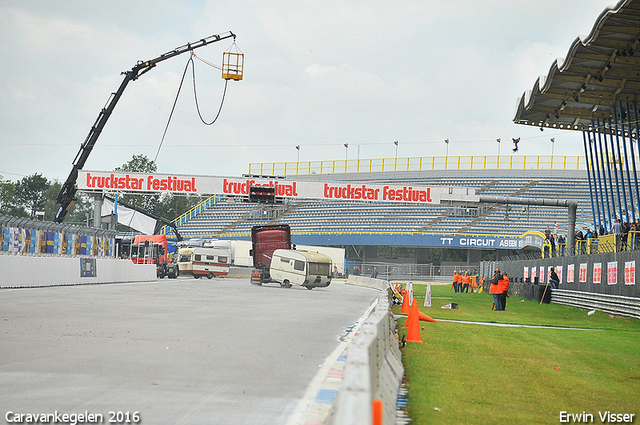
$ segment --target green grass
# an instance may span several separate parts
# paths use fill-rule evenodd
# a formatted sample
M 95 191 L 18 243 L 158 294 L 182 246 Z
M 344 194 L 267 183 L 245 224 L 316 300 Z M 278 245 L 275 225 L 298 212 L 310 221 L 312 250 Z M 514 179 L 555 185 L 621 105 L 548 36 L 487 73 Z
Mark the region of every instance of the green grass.
M 639 422 L 640 407 L 640 321 L 626 318 L 612 318 L 600 312 L 590 316 L 580 309 L 553 304 L 539 304 L 516 297 L 508 298 L 506 312 L 491 311 L 492 297 L 488 294 L 456 294 L 446 286 L 432 286 L 432 308 L 423 307 L 425 286 L 414 285 L 414 293 L 422 312 L 436 319 L 582 328 L 593 330 L 501 327 L 449 322 L 420 322 L 422 343 L 407 343 L 402 351 L 409 396 L 408 410 L 414 424 L 535 424 L 560 423 L 560 411 L 578 414 L 584 412 L 593 414 L 595 423 L 601 423 L 597 412 L 636 413 L 634 424 Z M 457 302 L 460 309 L 454 310 L 439 308 L 451 302 Z M 397 322 L 400 335 L 406 333 L 404 317 Z M 393 306 L 393 313 L 400 314 L 401 306 Z

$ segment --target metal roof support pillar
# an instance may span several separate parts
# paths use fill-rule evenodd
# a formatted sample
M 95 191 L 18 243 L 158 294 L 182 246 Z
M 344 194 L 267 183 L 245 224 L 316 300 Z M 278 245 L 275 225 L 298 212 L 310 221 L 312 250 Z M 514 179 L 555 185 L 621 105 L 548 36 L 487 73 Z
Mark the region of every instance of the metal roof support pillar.
M 639 143 L 639 152 L 640 150 L 640 133 L 638 123 L 638 118 L 637 107 L 636 102 L 633 102 L 634 115 L 636 142 Z M 638 190 L 638 179 L 636 169 L 635 160 L 635 156 L 636 155 L 632 154 L 634 161 L 633 160 L 634 168 L 634 176 L 636 188 L 638 207 L 640 213 L 640 194 Z M 633 150 L 633 139 L 631 136 L 631 123 L 629 123 L 630 143 Z
M 598 132 L 598 140 L 601 144 L 601 134 L 604 139 L 604 145 L 607 159 L 606 163 L 603 156 L 602 159 L 602 165 L 606 167 L 609 186 L 607 189 L 607 181 L 604 177 L 604 168 L 603 171 L 603 177 L 605 190 L 604 194 L 606 195 L 607 205 L 608 215 L 609 213 L 608 221 L 609 225 L 607 230 L 610 230 L 613 223 L 613 218 L 616 214 L 615 210 L 616 208 L 615 199 L 613 195 L 613 181 L 611 175 L 611 168 L 609 158 L 608 145 L 607 138 L 607 134 L 604 119 L 603 122 L 602 133 Z M 602 157 L 602 145 L 600 145 L 600 152 Z M 611 198 L 610 200 L 609 195 Z M 610 132 L 610 126 L 609 129 Z
M 600 150 L 600 167 L 598 167 L 598 178 L 600 186 L 600 193 L 601 197 L 600 202 L 602 202 L 602 213 L 605 229 L 608 233 L 611 227 L 610 219 L 611 215 L 611 208 L 609 198 L 610 194 L 610 190 L 607 190 L 607 178 L 605 170 L 605 164 L 602 147 L 602 136 L 604 134 L 604 121 L 601 127 L 600 120 L 597 118 L 597 126 L 594 130 L 594 138 L 593 142 L 595 151 L 599 146 Z M 596 136 L 598 140 L 598 145 L 596 145 Z M 602 169 L 602 176 L 600 176 L 600 169 Z M 606 215 L 605 212 L 605 201 L 606 203 Z M 596 158 L 596 164 L 599 162 Z M 606 146 L 606 139 L 605 141 L 605 148 Z
M 623 158 L 628 173 L 628 164 L 626 152 L 626 144 L 624 133 L 623 115 L 624 111 L 620 108 L 614 108 L 614 120 L 616 135 L 616 144 L 618 152 L 618 159 L 620 170 L 619 176 L 624 208 L 621 208 L 621 220 L 624 213 L 625 222 L 629 222 L 629 216 L 627 198 L 627 189 L 625 184 L 624 171 L 622 162 Z M 623 137 L 622 142 L 624 150 L 624 159 L 620 149 L 620 131 L 622 133 Z M 620 130 L 618 124 L 618 111 L 620 114 Z M 630 181 L 628 174 L 627 176 L 628 181 Z M 630 190 L 628 195 L 631 195 Z M 620 107 L 621 103 L 619 103 Z
M 623 209 L 620 194 L 620 189 L 619 178 L 617 168 L 617 162 L 619 159 L 619 144 L 618 147 L 618 159 L 616 159 L 615 147 L 614 142 L 614 131 L 617 139 L 617 128 L 614 129 L 611 124 L 611 120 L 609 118 L 609 129 L 610 135 L 611 147 L 613 158 L 611 162 L 612 166 L 612 171 L 614 175 L 616 184 L 616 196 L 617 194 L 619 212 L 614 210 L 615 217 L 613 218 L 618 218 L 622 219 L 622 213 Z M 614 117 L 616 113 L 614 106 Z
M 568 204 L 568 227 L 567 234 L 568 232 L 567 243 L 567 248 L 569 253 L 575 254 L 575 227 L 577 212 L 577 201 L 573 201 Z
M 632 222 L 636 223 L 636 209 L 633 204 L 633 188 L 631 185 L 631 173 L 629 169 L 629 162 L 633 163 L 633 174 L 635 178 L 636 199 L 638 199 L 638 180 L 636 174 L 636 164 L 633 146 L 633 138 L 631 134 L 631 121 L 629 118 L 631 115 L 629 108 L 629 102 L 625 102 L 624 110 L 626 119 L 627 127 L 629 130 L 629 146 L 631 150 L 631 156 L 627 156 L 627 139 L 624 133 L 624 128 L 625 120 L 621 118 L 620 123 L 622 130 L 622 146 L 624 146 L 624 161 L 627 171 L 627 185 L 629 188 L 629 204 L 627 208 L 627 215 L 629 210 L 631 206 L 631 216 Z M 622 110 L 622 102 L 619 102 L 620 110 Z
M 587 149 L 587 133 L 583 130 L 583 142 L 585 154 L 585 158 L 587 162 L 587 171 L 588 179 L 590 190 L 590 198 L 593 218 L 596 228 L 600 219 L 600 210 L 597 202 L 598 196 L 597 190 L 595 184 L 595 169 L 593 169 L 593 152 L 591 146 L 591 142 L 589 142 L 589 149 Z M 592 186 L 592 171 L 594 175 L 594 183 Z M 596 201 L 594 204 L 594 198 Z M 596 208 L 597 210 L 597 216 L 596 213 Z

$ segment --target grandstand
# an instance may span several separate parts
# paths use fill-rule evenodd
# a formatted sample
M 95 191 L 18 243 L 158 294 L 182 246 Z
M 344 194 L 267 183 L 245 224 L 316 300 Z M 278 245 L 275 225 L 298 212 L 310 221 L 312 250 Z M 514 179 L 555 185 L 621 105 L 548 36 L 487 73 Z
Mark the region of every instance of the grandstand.
M 435 205 L 398 204 L 336 200 L 326 201 L 298 199 L 274 206 L 247 202 L 242 198 L 218 196 L 198 213 L 188 212 L 189 220 L 178 219 L 180 233 L 186 237 L 211 238 L 247 238 L 252 226 L 263 224 L 289 224 L 300 243 L 310 242 L 304 237 L 310 235 L 342 235 L 341 241 L 354 245 L 376 244 L 376 239 L 364 235 L 396 235 L 389 244 L 401 246 L 415 246 L 415 238 L 402 237 L 420 234 L 452 235 L 457 234 L 480 235 L 519 235 L 532 230 L 542 231 L 558 222 L 566 234 L 567 208 L 540 206 L 518 206 L 456 202 Z M 578 228 L 586 229 L 587 223 L 592 222 L 589 185 L 585 170 L 552 170 L 546 169 L 524 170 L 466 170 L 417 170 L 296 175 L 297 180 L 314 180 L 377 184 L 397 184 L 419 186 L 465 187 L 475 189 L 476 194 L 505 197 L 571 199 L 578 202 Z

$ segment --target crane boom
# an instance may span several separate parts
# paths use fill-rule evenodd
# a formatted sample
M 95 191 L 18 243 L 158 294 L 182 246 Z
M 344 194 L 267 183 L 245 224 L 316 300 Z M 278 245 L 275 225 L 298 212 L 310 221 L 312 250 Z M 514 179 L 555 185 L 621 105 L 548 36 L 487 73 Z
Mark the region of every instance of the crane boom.
M 233 37 L 235 41 L 236 35 L 230 31 L 221 35 L 213 35 L 195 42 L 178 47 L 153 59 L 146 61 L 139 61 L 131 70 L 122 72 L 124 78 L 117 91 L 110 96 L 107 102 L 101 111 L 85 140 L 82 144 L 73 162 L 73 166 L 71 172 L 62 187 L 57 197 L 57 201 L 61 206 L 53 222 L 61 223 L 64 219 L 72 203 L 76 199 L 75 194 L 77 190 L 75 186 L 78 175 L 78 171 L 83 168 L 97 140 L 129 82 L 135 80 L 139 77 L 155 67 L 158 63 L 184 53 L 212 43 Z

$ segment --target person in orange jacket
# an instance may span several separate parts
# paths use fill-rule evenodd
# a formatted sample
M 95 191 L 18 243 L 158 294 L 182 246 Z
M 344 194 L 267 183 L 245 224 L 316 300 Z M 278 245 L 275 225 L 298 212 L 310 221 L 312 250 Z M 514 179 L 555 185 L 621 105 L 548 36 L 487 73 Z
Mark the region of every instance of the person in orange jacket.
M 502 311 L 501 304 L 502 285 L 499 283 L 502 276 L 499 269 L 496 269 L 493 277 L 490 284 L 489 293 L 493 295 L 494 307 L 496 311 Z
M 503 312 L 506 308 L 506 300 L 508 296 L 508 291 L 510 282 L 506 272 L 504 272 L 500 281 L 500 288 L 503 292 L 500 294 L 501 308 Z
M 456 293 L 457 291 L 458 293 L 458 275 L 457 271 L 454 271 L 453 276 L 452 287 Z
M 461 292 L 467 292 L 468 294 L 469 289 L 469 285 L 471 281 L 471 278 L 468 271 L 466 271 L 464 276 L 462 278 L 463 288 L 462 286 Z

